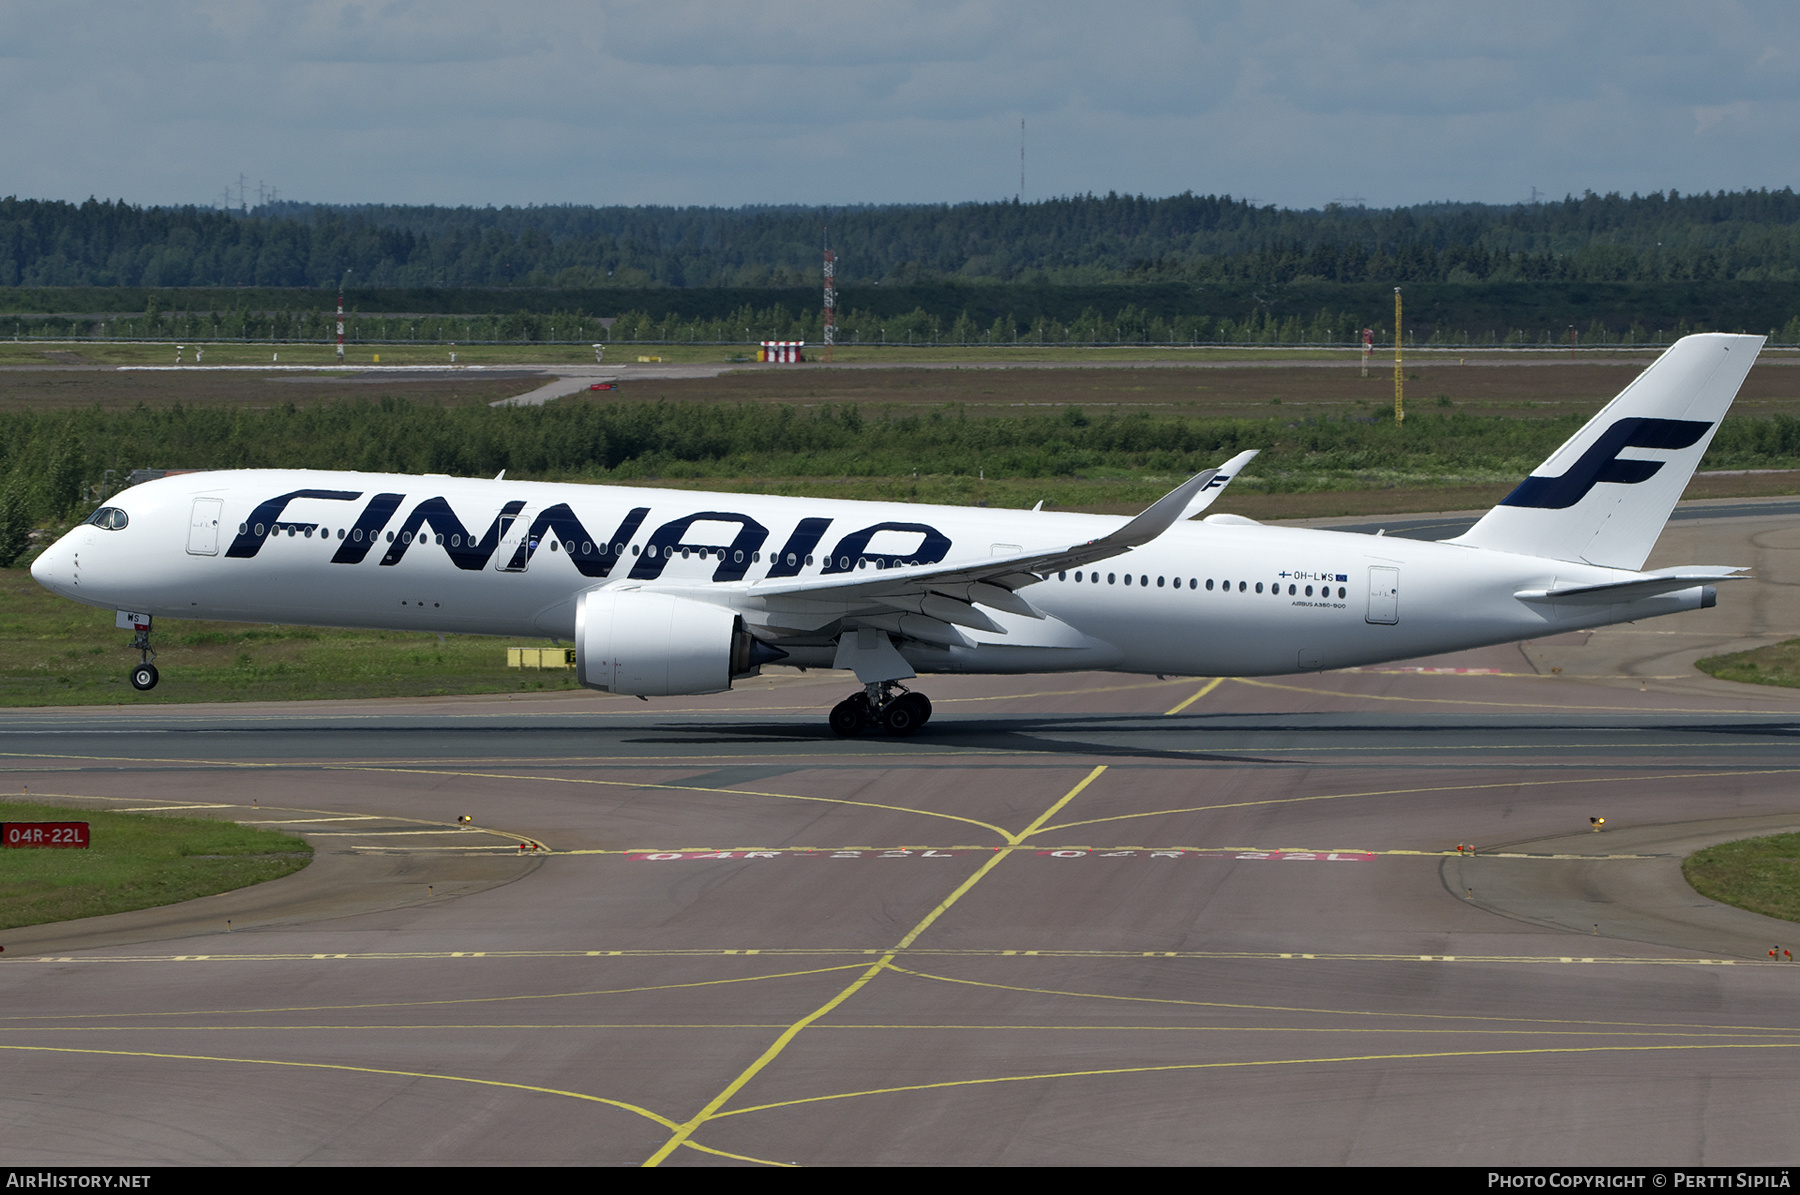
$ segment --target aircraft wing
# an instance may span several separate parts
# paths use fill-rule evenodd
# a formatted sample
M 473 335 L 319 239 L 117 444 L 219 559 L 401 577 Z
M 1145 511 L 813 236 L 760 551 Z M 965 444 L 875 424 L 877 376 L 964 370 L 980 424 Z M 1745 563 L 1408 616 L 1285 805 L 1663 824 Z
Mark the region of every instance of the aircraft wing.
M 958 626 L 1006 636 L 1008 627 L 975 607 L 979 606 L 1037 621 L 1045 616 L 1015 592 L 1042 580 L 1044 574 L 1086 565 L 1149 543 L 1175 524 L 1221 472 L 1210 468 L 1194 475 L 1121 527 L 1098 539 L 1046 549 L 972 560 L 851 572 L 830 576 L 751 583 L 732 592 L 733 605 L 741 610 L 746 602 L 758 611 L 745 617 L 778 637 L 819 630 L 846 619 L 938 643 L 971 643 Z M 723 595 L 716 586 L 694 594 L 716 602 Z M 672 587 L 646 586 L 665 591 Z
M 1072 568 L 1114 556 L 1154 540 L 1181 518 L 1190 501 L 1211 483 L 1220 470 L 1208 469 L 1193 476 L 1120 528 L 1101 538 L 1046 550 L 913 567 L 901 566 L 884 570 L 802 580 L 752 583 L 747 592 L 756 596 L 802 595 L 811 598 L 831 596 L 845 599 L 912 592 L 942 591 L 947 587 L 981 584 L 1010 592 L 1042 580 L 1041 574 Z

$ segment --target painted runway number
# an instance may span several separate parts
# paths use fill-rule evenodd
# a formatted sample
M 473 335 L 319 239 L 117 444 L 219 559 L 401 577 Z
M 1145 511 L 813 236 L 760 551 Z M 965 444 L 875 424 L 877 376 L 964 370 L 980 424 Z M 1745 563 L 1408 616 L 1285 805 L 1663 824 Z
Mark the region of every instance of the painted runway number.
M 992 852 L 966 848 L 947 850 L 915 848 L 887 850 L 774 850 L 627 852 L 625 858 L 635 861 L 751 860 L 786 858 L 843 859 L 943 859 L 986 854 Z M 1096 858 L 1112 859 L 1121 858 L 1158 859 L 1203 858 L 1291 862 L 1307 861 L 1342 862 L 1373 862 L 1377 857 L 1373 852 L 1346 851 L 1149 850 L 1145 849 L 1115 850 L 1065 849 L 1030 852 L 1037 857 L 1065 859 Z
M 1058 850 L 1036 852 L 1041 856 L 1061 858 L 1111 858 L 1134 857 L 1157 858 L 1220 858 L 1275 861 L 1341 861 L 1372 862 L 1377 856 L 1370 852 L 1344 851 L 1237 851 L 1215 850 L 1163 851 L 1123 850 L 1117 851 Z

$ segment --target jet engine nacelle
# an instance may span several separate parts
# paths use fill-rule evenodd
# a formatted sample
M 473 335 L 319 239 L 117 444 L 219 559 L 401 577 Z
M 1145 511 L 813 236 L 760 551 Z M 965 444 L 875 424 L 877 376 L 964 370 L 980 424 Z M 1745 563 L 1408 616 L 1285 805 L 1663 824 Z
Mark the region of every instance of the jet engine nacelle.
M 651 696 L 706 694 L 728 690 L 734 677 L 754 675 L 760 664 L 784 655 L 752 639 L 735 612 L 716 605 L 663 594 L 633 590 L 612 593 L 604 590 L 582 593 L 576 608 L 577 681 L 583 686 L 616 694 Z

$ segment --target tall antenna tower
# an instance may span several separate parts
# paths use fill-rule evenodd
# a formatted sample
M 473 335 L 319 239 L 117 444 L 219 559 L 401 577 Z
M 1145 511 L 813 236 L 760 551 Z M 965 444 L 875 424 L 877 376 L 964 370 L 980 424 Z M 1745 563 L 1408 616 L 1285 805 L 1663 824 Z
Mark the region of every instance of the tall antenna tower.
M 340 281 L 338 291 L 336 317 L 336 352 L 338 363 L 343 364 L 345 354 L 344 341 L 345 328 L 343 292 L 345 283 L 352 272 L 348 267 Z
M 1025 188 L 1025 118 L 1021 117 L 1020 128 L 1021 139 L 1020 150 L 1020 180 L 1018 196 L 1018 202 L 1022 203 L 1023 192 Z
M 822 316 L 824 349 L 822 358 L 826 364 L 833 361 L 833 347 L 835 343 L 835 252 L 829 245 L 829 232 L 827 224 L 825 231 L 825 245 L 823 253 L 823 309 Z

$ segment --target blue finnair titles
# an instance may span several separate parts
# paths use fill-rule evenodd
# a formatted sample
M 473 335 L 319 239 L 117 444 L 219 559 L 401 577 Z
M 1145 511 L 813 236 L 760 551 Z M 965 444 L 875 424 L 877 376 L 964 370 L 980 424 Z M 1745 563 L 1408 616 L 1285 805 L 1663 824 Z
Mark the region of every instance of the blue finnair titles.
M 503 541 L 509 549 L 497 570 L 523 574 L 540 549 L 562 550 L 582 577 L 606 579 L 631 549 L 630 579 L 656 581 L 676 556 L 718 560 L 710 579 L 717 584 L 742 581 L 754 570 L 762 577 L 796 577 L 813 562 L 814 550 L 835 521 L 829 518 L 802 518 L 762 569 L 769 528 L 747 514 L 722 509 L 687 513 L 656 525 L 640 547 L 635 542 L 653 508 L 632 506 L 609 535 L 596 538 L 566 501 L 535 511 L 522 535 L 507 535 L 528 506 L 522 498 L 506 502 L 479 536 L 461 521 L 446 496 L 436 495 L 414 502 L 403 519 L 388 529 L 409 496 L 393 492 L 374 493 L 348 526 L 330 527 L 330 514 L 309 521 L 283 517 L 296 500 L 354 503 L 363 498 L 363 491 L 315 489 L 290 490 L 258 501 L 240 526 L 225 556 L 252 560 L 271 539 L 336 535 L 337 546 L 331 564 L 359 565 L 385 541 L 378 565 L 393 568 L 418 546 L 441 547 L 455 568 L 478 572 L 486 569 Z M 885 521 L 843 532 L 819 569 L 826 575 L 874 566 L 879 569 L 939 563 L 952 550 L 952 540 L 932 525 L 914 522 Z M 735 528 L 728 542 L 717 542 L 712 530 Z M 696 525 L 706 525 L 710 535 L 695 536 Z M 890 551 L 871 548 L 885 541 Z
M 931 716 L 930 702 L 901 683 L 931 672 L 1042 672 L 1102 668 L 1177 675 L 1270 675 L 1402 659 L 1705 607 L 1739 570 L 1724 565 L 1638 571 L 1760 349 L 1757 337 L 1701 334 L 1678 341 L 1463 537 L 1440 543 L 1261 525 L 1230 514 L 1195 521 L 1253 454 L 1194 475 L 1135 518 L 488 480 L 291 471 L 176 474 L 126 491 L 39 556 L 32 575 L 60 595 L 120 611 L 121 624 L 146 628 L 152 618 L 198 618 L 570 639 L 581 684 L 610 693 L 656 696 L 720 691 L 772 662 L 853 672 L 859 687 L 830 712 L 836 732 L 909 734 Z M 157 682 L 146 630 L 132 684 L 148 689 Z

